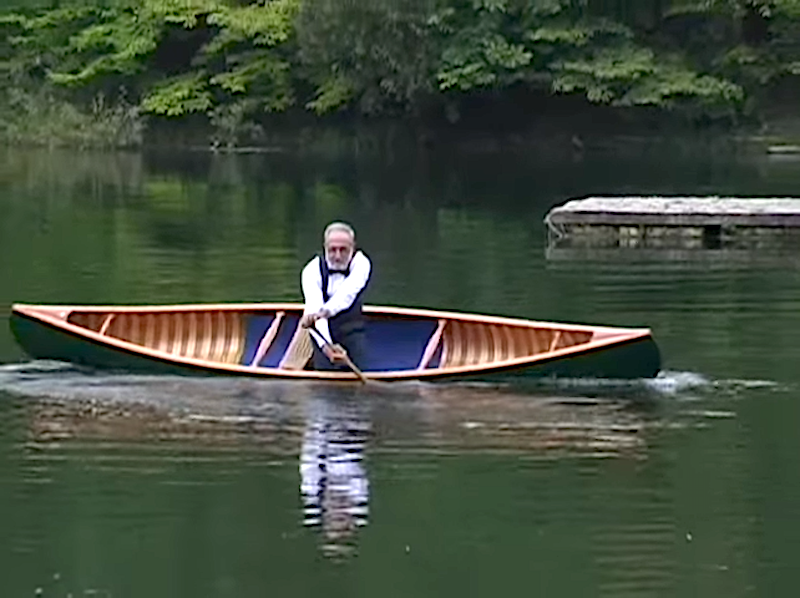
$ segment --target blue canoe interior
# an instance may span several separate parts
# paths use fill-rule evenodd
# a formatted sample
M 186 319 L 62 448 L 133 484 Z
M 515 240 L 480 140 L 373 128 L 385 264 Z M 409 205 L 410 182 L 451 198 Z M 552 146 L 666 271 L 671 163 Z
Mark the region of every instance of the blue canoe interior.
M 353 379 L 352 372 L 318 372 L 309 369 L 312 339 L 299 324 L 303 306 L 296 304 L 240 304 L 152 306 L 70 306 L 17 304 L 12 307 L 11 327 L 20 345 L 33 357 L 71 361 L 102 367 L 125 367 L 156 370 L 158 364 L 218 373 L 289 377 Z M 647 328 L 622 328 L 541 322 L 492 316 L 391 307 L 366 307 L 365 312 L 368 359 L 359 367 L 376 379 L 434 379 L 494 372 L 514 373 L 523 370 L 542 375 L 573 371 L 604 377 L 648 377 L 656 374 L 660 365 L 657 349 Z M 598 364 L 591 369 L 552 366 L 586 363 L 588 357 Z M 624 348 L 626 353 L 609 356 L 608 351 Z
M 366 362 L 362 366 L 363 371 L 392 371 L 416 369 L 428 342 L 437 329 L 437 321 L 432 319 L 420 320 L 380 317 L 366 317 L 366 329 L 367 345 L 370 349 Z M 246 332 L 241 364 L 269 368 L 277 368 L 286 354 L 299 323 L 300 314 L 288 314 L 283 317 L 276 335 L 265 354 L 255 361 L 259 345 L 275 321 L 276 315 L 252 315 L 245 325 Z M 442 348 L 440 344 L 427 367 L 438 368 Z

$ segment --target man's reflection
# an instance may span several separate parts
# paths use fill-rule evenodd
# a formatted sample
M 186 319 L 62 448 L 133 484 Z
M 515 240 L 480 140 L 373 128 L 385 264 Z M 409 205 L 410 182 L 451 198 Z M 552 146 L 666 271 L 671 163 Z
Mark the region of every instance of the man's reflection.
M 370 426 L 363 397 L 325 395 L 310 398 L 307 404 L 306 426 L 303 437 L 300 459 L 301 493 L 303 504 L 304 525 L 320 529 L 323 537 L 322 551 L 329 556 L 344 556 L 355 551 L 355 534 L 357 529 L 367 524 L 369 484 L 363 462 L 363 453 L 370 430 Z

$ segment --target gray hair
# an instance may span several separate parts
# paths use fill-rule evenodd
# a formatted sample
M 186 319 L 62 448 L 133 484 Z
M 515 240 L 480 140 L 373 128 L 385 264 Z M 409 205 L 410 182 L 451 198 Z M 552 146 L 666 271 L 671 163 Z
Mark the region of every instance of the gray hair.
M 323 241 L 326 242 L 331 233 L 336 232 L 343 232 L 347 233 L 350 237 L 352 242 L 355 243 L 355 233 L 353 228 L 348 224 L 344 222 L 337 221 L 331 223 L 325 228 L 323 236 Z

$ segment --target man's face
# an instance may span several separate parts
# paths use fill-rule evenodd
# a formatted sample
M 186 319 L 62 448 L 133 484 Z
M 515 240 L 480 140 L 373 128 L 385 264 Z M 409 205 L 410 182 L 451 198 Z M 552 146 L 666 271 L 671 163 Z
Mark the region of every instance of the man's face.
M 327 260 L 332 267 L 336 269 L 345 269 L 349 263 L 352 256 L 354 247 L 350 235 L 343 231 L 332 231 L 328 236 L 325 246 L 325 252 Z

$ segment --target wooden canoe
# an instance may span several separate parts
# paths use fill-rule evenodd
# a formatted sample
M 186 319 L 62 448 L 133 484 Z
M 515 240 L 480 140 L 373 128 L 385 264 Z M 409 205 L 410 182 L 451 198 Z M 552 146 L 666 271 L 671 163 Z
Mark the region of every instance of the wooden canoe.
M 287 379 L 356 380 L 351 372 L 324 372 L 307 369 L 311 354 L 311 338 L 299 324 L 303 306 L 298 303 L 150 306 L 75 306 L 14 304 L 10 324 L 17 341 L 31 357 L 72 362 L 95 367 L 166 373 L 225 374 Z M 369 363 L 362 364 L 365 374 L 377 380 L 431 380 L 461 378 L 482 379 L 513 375 L 617 378 L 642 378 L 656 376 L 660 366 L 659 352 L 648 328 L 621 328 L 540 322 L 500 317 L 404 308 L 366 306 L 365 311 Z

